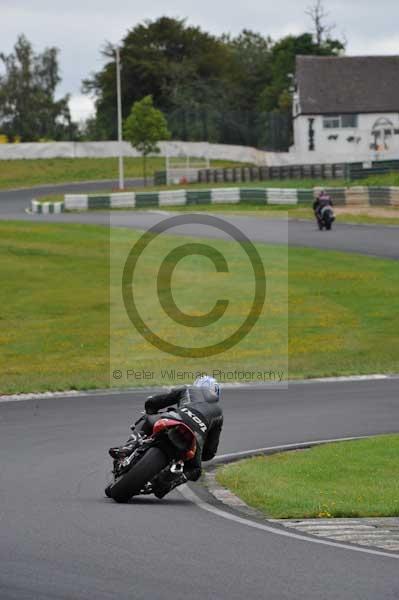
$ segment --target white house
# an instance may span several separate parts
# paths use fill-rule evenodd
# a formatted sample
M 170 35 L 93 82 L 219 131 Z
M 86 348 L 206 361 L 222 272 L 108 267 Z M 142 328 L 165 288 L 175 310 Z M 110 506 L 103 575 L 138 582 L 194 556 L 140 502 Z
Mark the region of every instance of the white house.
M 291 161 L 302 163 L 360 162 L 367 163 L 374 160 L 399 159 L 399 56 L 322 57 L 316 56 L 298 56 L 296 62 L 295 90 L 293 105 L 294 127 L 294 146 L 290 148 Z

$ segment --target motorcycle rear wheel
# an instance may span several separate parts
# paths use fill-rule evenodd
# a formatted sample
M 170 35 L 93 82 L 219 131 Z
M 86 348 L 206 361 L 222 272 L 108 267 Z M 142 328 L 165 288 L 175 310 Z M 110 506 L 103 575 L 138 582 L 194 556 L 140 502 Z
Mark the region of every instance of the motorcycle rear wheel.
M 151 447 L 129 471 L 107 490 L 110 498 L 119 503 L 127 502 L 133 496 L 138 494 L 144 487 L 146 483 L 150 481 L 161 471 L 167 466 L 169 460 L 159 448 Z

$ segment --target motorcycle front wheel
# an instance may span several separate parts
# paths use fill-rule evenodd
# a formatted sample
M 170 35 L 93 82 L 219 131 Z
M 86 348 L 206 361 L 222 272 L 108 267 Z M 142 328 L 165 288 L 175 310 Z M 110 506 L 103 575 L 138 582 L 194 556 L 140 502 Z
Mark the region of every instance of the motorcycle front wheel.
M 107 487 L 106 491 L 106 495 L 119 503 L 127 502 L 131 497 L 138 494 L 144 487 L 146 483 L 150 481 L 161 471 L 167 466 L 169 460 L 159 448 L 153 447 L 146 452 L 138 462 L 134 464 L 130 470 L 112 485 Z

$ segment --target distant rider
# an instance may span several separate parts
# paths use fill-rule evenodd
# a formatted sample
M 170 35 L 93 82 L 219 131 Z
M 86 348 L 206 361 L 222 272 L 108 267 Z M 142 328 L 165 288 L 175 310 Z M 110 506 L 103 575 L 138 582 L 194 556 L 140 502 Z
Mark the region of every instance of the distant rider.
M 320 227 L 322 219 L 321 212 L 324 207 L 328 206 L 333 207 L 333 203 L 330 195 L 323 189 L 318 195 L 315 200 L 313 204 L 313 208 L 315 216 Z
M 193 385 L 174 388 L 169 392 L 157 394 L 148 398 L 145 403 L 145 417 L 137 423 L 132 434 L 124 446 L 110 448 L 109 454 L 115 460 L 127 457 L 133 452 L 137 441 L 137 436 L 144 436 L 151 435 L 154 424 L 157 420 L 165 417 L 166 413 L 159 414 L 158 411 L 170 407 L 166 414 L 172 417 L 178 417 L 194 431 L 197 442 L 197 449 L 195 457 L 185 463 L 183 473 L 171 474 L 168 481 L 157 481 L 153 486 L 153 492 L 159 498 L 165 496 L 169 491 L 187 480 L 197 481 L 201 474 L 201 461 L 209 461 L 216 455 L 223 423 L 223 414 L 219 402 L 221 393 L 219 384 L 212 376 L 201 376 L 194 381 Z M 177 404 L 177 408 L 172 407 Z

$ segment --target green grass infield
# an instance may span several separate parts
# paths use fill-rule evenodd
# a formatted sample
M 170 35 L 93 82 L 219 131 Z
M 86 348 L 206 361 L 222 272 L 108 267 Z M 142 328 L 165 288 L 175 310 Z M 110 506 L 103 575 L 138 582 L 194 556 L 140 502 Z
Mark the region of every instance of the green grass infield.
M 138 335 L 130 339 L 125 336 L 126 320 L 122 310 L 111 311 L 112 293 L 121 286 L 121 274 L 117 267 L 110 278 L 108 266 L 110 259 L 110 235 L 107 228 L 93 225 L 4 222 L 0 225 L 0 277 L 4 284 L 0 288 L 0 393 L 54 390 L 104 388 L 110 385 L 110 356 L 118 357 L 118 368 L 152 369 L 180 367 L 185 361 L 155 349 Z M 289 269 L 287 278 L 287 247 L 256 244 L 257 249 L 267 267 L 268 287 L 266 328 L 264 334 L 256 329 L 226 356 L 222 354 L 203 361 L 201 367 L 205 368 L 276 369 L 287 363 L 287 345 L 290 370 L 283 375 L 293 378 L 358 374 L 399 372 L 399 315 L 396 309 L 399 295 L 399 274 L 396 261 L 314 249 L 288 248 Z M 157 259 L 190 238 L 164 236 L 147 257 L 141 277 L 140 303 L 143 314 L 147 311 L 150 324 L 154 331 L 170 333 L 163 311 L 156 311 L 153 270 Z M 217 273 L 207 259 L 192 257 L 183 259 L 175 272 L 177 295 L 183 287 L 187 296 L 176 296 L 176 303 L 188 312 L 198 305 L 199 314 L 208 312 L 210 304 L 197 293 L 196 278 L 207 266 L 215 293 L 219 293 L 218 277 L 228 277 Z M 212 246 L 231 259 L 240 276 L 232 291 L 232 298 L 240 298 L 225 324 L 226 330 L 242 318 L 240 301 L 252 290 L 246 285 L 247 269 L 238 255 L 236 243 L 212 239 Z M 131 230 L 115 228 L 112 234 L 112 247 L 125 251 L 143 234 Z M 156 377 L 149 382 L 136 379 L 122 382 L 127 385 L 173 384 Z M 288 284 L 288 312 L 283 291 Z M 109 322 L 111 313 L 115 316 L 110 335 Z M 199 367 L 201 362 L 192 358 L 191 365 Z
M 399 435 L 385 435 L 362 440 L 334 443 L 303 450 L 280 453 L 269 456 L 252 458 L 219 468 L 217 472 L 217 481 L 231 490 L 249 505 L 266 513 L 269 517 L 297 519 L 306 518 L 353 517 L 399 517 L 399 464 L 397 459 L 399 451 Z
M 221 204 L 199 205 L 195 205 L 195 212 L 205 212 L 234 215 L 239 216 L 252 216 L 264 218 L 280 218 L 282 213 L 288 213 L 288 219 L 315 220 L 314 213 L 312 208 L 299 205 L 271 205 L 263 206 L 259 205 L 242 203 L 234 205 L 230 204 Z M 364 224 L 393 225 L 399 226 L 399 208 L 395 207 L 382 207 L 377 210 L 372 208 L 364 211 L 364 213 L 356 213 L 356 208 L 352 214 L 350 211 L 350 207 L 346 207 L 345 212 L 336 211 L 337 215 L 337 224 L 342 223 Z M 167 206 L 164 210 L 178 212 L 192 212 L 192 206 Z

